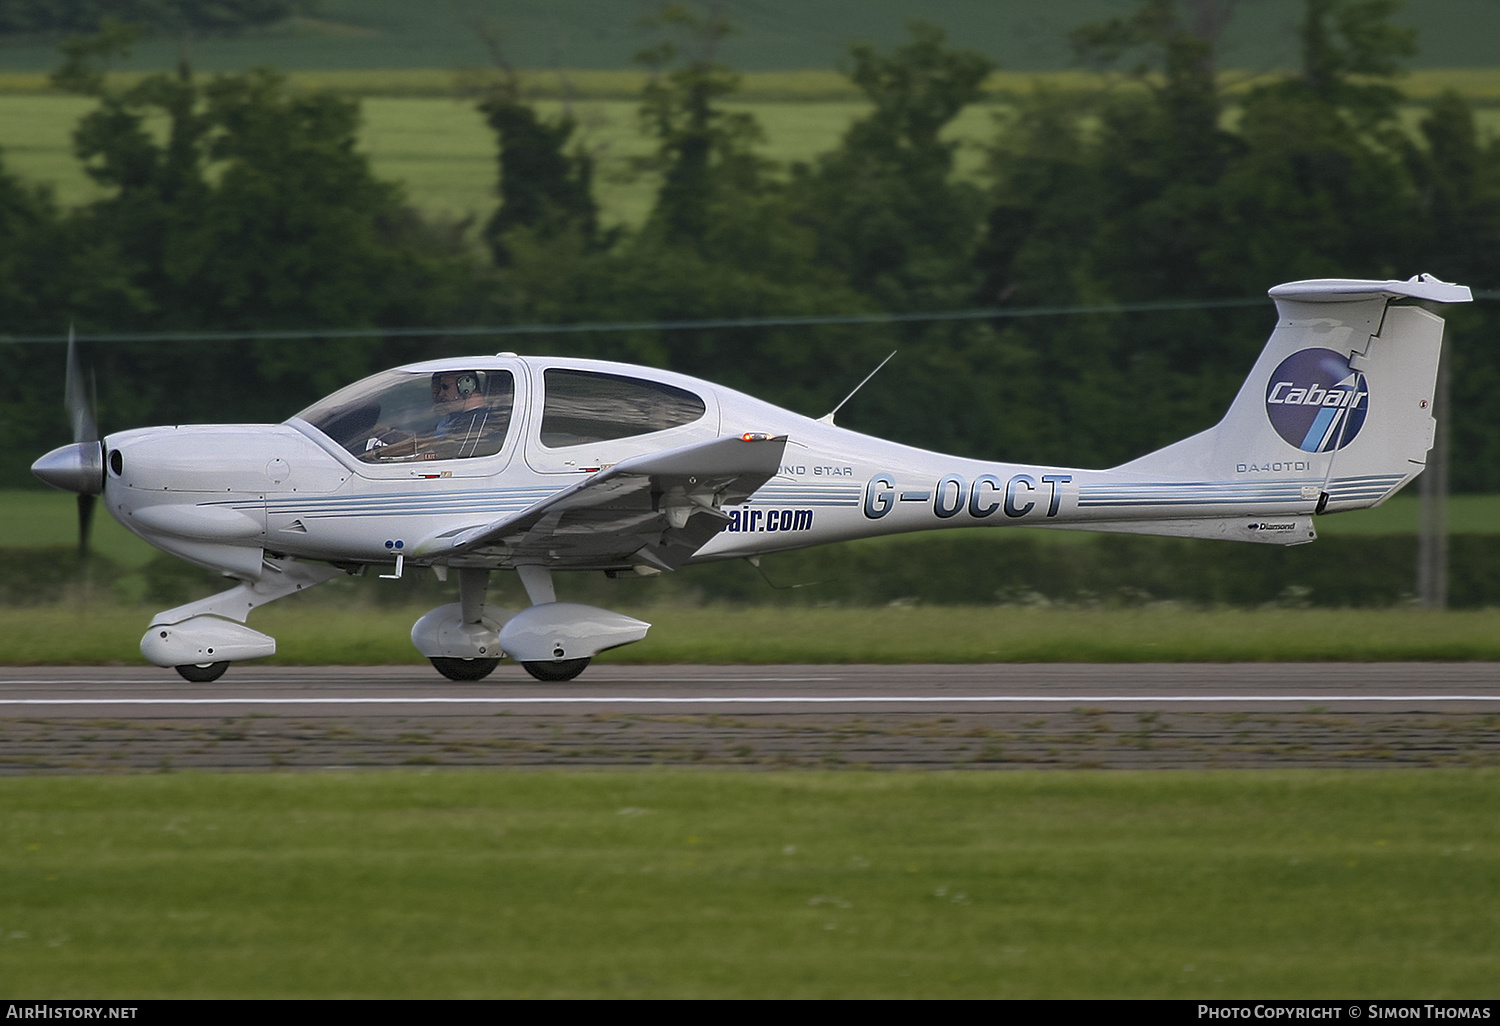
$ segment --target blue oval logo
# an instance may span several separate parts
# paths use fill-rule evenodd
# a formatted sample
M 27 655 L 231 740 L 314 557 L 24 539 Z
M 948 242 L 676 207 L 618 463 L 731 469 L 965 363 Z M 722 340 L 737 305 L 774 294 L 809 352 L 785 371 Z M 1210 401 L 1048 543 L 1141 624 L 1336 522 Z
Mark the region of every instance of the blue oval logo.
M 1271 376 L 1266 389 L 1265 406 L 1270 423 L 1286 442 L 1305 452 L 1329 452 L 1345 447 L 1356 438 L 1366 419 L 1369 394 L 1365 375 L 1350 368 L 1346 355 L 1330 350 L 1318 348 L 1299 351 L 1281 362 Z

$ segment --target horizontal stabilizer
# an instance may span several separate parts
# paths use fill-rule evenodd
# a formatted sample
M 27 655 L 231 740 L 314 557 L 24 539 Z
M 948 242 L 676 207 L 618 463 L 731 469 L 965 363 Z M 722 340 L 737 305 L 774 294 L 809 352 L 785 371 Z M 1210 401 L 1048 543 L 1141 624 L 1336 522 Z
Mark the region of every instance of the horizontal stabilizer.
M 1140 521 L 1115 521 L 1056 524 L 1055 529 L 1206 539 L 1235 541 L 1288 546 L 1305 544 L 1316 540 L 1316 535 L 1311 516 L 1272 516 L 1261 518 L 1238 517 Z
M 1347 302 L 1375 298 L 1393 299 L 1410 298 L 1443 303 L 1464 303 L 1473 301 L 1471 290 L 1466 286 L 1447 283 L 1426 273 L 1407 280 L 1374 281 L 1350 279 L 1322 279 L 1293 282 L 1273 287 L 1267 292 L 1271 298 L 1309 302 Z

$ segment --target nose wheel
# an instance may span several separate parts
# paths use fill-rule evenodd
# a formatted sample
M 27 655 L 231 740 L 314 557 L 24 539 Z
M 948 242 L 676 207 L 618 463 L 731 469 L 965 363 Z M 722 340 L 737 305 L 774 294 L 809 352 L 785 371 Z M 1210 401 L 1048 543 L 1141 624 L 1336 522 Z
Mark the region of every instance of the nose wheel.
M 220 678 L 226 671 L 229 665 L 229 661 L 219 661 L 211 663 L 178 665 L 174 669 L 188 682 L 203 683 L 211 682 Z

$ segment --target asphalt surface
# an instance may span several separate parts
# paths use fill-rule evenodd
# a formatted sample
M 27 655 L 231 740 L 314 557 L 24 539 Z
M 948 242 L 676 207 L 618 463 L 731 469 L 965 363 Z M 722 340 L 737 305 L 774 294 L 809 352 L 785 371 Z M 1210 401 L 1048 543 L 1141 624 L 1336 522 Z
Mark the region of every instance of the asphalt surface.
M 747 768 L 927 768 L 932 769 L 1451 766 L 1500 765 L 1500 664 L 1266 664 L 1108 664 L 861 666 L 594 666 L 575 682 L 543 685 L 509 664 L 481 683 L 452 683 L 421 667 L 237 667 L 213 684 L 189 684 L 167 670 L 122 667 L 0 668 L 0 775 L 186 770 L 353 769 L 399 766 L 595 767 L 693 765 Z

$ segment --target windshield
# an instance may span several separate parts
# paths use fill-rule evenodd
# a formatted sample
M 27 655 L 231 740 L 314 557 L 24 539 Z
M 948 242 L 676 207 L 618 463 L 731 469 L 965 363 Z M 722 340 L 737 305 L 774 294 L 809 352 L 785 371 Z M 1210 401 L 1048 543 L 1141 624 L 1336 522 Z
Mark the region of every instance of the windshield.
M 387 371 L 347 387 L 304 410 L 297 416 L 317 428 L 363 462 L 380 463 L 457 459 L 494 455 L 502 449 L 510 423 L 514 400 L 514 378 L 508 370 L 457 370 L 430 373 Z

